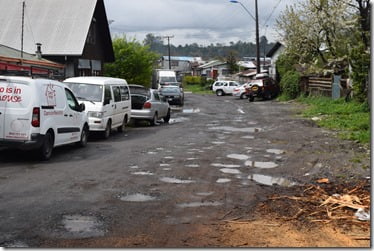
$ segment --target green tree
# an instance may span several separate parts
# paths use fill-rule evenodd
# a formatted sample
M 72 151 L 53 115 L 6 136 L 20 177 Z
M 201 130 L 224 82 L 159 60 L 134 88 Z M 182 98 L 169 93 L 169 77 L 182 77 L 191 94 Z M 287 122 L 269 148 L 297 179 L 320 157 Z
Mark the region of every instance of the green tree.
M 151 83 L 152 72 L 153 66 L 155 62 L 159 57 L 159 55 L 149 50 L 149 46 L 144 46 L 138 42 L 134 38 L 132 41 L 128 41 L 125 36 L 121 37 L 113 38 L 113 46 L 115 57 L 115 62 L 108 64 L 104 65 L 105 76 L 116 77 L 126 79 L 129 84 L 140 84 L 145 86 L 150 87 Z
M 226 61 L 228 65 L 230 75 L 231 74 L 238 72 L 239 66 L 238 68 L 237 59 L 237 52 L 232 50 L 230 50 L 226 58 Z

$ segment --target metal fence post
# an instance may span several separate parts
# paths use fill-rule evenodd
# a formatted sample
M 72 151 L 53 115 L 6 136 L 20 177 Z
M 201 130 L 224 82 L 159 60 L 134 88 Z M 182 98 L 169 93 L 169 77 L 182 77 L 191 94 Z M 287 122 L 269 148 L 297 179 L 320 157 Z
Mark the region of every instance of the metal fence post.
M 340 84 L 341 76 L 339 75 L 334 75 L 332 86 L 332 99 L 339 99 L 340 97 Z

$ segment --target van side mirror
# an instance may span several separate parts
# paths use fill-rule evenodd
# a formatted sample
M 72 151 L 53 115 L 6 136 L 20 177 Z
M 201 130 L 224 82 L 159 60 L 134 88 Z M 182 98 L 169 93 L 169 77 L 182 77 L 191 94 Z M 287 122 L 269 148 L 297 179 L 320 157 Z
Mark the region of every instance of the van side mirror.
M 79 106 L 81 112 L 85 111 L 85 104 L 83 103 L 82 102 Z

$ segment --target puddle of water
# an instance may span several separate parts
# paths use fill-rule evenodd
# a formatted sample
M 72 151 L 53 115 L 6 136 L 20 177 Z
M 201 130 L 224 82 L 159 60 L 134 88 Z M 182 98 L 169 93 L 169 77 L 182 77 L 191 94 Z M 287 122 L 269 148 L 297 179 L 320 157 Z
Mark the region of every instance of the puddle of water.
M 223 204 L 219 202 L 191 202 L 189 203 L 185 203 L 177 204 L 178 207 L 185 208 L 199 207 L 208 206 L 219 206 Z
M 147 171 L 148 172 L 141 171 L 139 172 L 134 172 L 131 174 L 136 175 L 142 175 L 146 176 L 146 175 L 150 176 L 155 175 L 151 172 Z
M 169 167 L 171 165 L 169 164 L 162 163 L 161 162 L 160 167 Z
M 189 113 L 187 114 L 194 113 L 199 113 L 200 111 L 200 109 L 198 108 L 193 108 L 191 109 L 184 109 L 183 108 L 182 113 Z
M 209 196 L 215 193 L 213 192 L 200 192 L 196 193 L 196 195 L 201 196 Z
M 267 162 L 251 161 L 249 160 L 245 162 L 245 166 L 254 167 L 256 168 L 267 169 L 278 167 L 278 165 L 276 163 L 272 162 Z
M 172 124 L 181 123 L 189 120 L 189 118 L 179 117 L 175 118 L 171 118 L 168 123 L 168 124 Z
M 157 154 L 157 152 L 147 152 L 147 154 L 153 155 Z
M 156 149 L 156 150 L 161 151 L 165 150 L 163 149 L 165 148 L 159 147 L 157 148 Z
M 200 165 L 198 164 L 187 164 L 189 165 L 185 165 L 185 167 L 189 167 L 194 168 L 200 167 Z
M 195 181 L 193 180 L 182 180 L 174 178 L 167 177 L 164 177 L 160 178 L 160 181 L 167 183 L 178 184 L 186 184 L 195 183 Z
M 284 178 L 278 177 L 274 177 L 265 175 L 257 174 L 252 174 L 248 176 L 248 179 L 256 181 L 258 183 L 271 186 L 275 184 L 281 186 L 286 187 L 290 187 L 298 184 L 298 183 L 290 181 L 290 180 Z
M 147 195 L 138 193 L 134 194 L 120 197 L 121 202 L 122 201 L 133 202 L 143 202 L 157 200 L 157 199 L 158 198 Z
M 216 127 L 211 127 L 208 129 L 213 130 L 217 130 L 231 132 L 239 132 L 252 133 L 261 131 L 261 129 L 259 128 L 249 127 L 251 128 L 238 128 L 227 126 L 218 126 Z
M 189 161 L 193 160 L 197 160 L 199 158 L 192 157 L 190 158 L 185 159 Z
M 174 157 L 172 156 L 165 156 L 164 159 L 174 159 Z
M 241 165 L 229 164 L 213 163 L 210 165 L 216 167 L 231 168 L 239 168 L 240 166 Z
M 219 141 L 214 141 L 210 143 L 217 145 L 225 144 L 225 142 Z
M 100 230 L 101 225 L 96 218 L 92 216 L 72 215 L 65 215 L 63 218 L 62 222 L 66 230 L 75 234 L 77 234 L 85 236 L 101 236 L 104 234 L 102 230 Z
M 267 149 L 266 152 L 275 154 L 280 155 L 278 154 L 283 154 L 284 152 L 284 150 L 276 149 Z
M 140 168 L 136 165 L 134 166 L 130 166 L 130 169 L 136 169 Z
M 240 154 L 230 154 L 226 156 L 229 158 L 241 160 L 246 160 L 250 158 L 251 157 L 246 155 Z
M 225 178 L 220 178 L 216 180 L 216 183 L 226 183 L 231 182 L 231 179 Z
M 240 137 L 243 139 L 253 139 L 256 137 L 252 136 L 249 135 L 247 136 Z
M 161 170 L 168 171 L 173 170 L 170 168 L 164 168 Z
M 242 114 L 245 114 L 245 112 L 240 108 L 239 107 L 237 111 Z
M 18 240 L 8 243 L 4 243 L 4 246 L 2 247 L 9 248 L 28 248 L 29 246 L 25 243 L 21 241 L 16 241 Z
M 221 172 L 231 174 L 240 174 L 241 172 L 237 169 L 225 168 L 220 169 Z

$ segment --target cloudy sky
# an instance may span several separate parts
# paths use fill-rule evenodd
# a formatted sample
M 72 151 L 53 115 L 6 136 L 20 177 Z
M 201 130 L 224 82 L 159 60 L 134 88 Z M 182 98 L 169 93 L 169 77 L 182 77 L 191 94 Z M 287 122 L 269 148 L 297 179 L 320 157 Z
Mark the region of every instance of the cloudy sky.
M 138 41 L 143 42 L 146 34 L 151 33 L 157 36 L 174 36 L 170 41 L 174 46 L 196 43 L 200 45 L 206 45 L 219 43 L 223 43 L 227 44 L 238 41 L 255 42 L 255 21 L 251 16 L 255 16 L 255 0 L 241 0 L 240 3 L 231 3 L 230 0 L 104 0 L 106 8 L 108 20 L 112 20 L 110 26 L 112 35 L 121 34 L 125 34 L 129 38 L 134 38 Z M 258 0 L 259 26 L 260 36 L 265 35 L 272 42 L 278 39 L 277 32 L 274 30 L 276 17 L 284 10 L 286 6 L 298 1 L 299 0 Z

